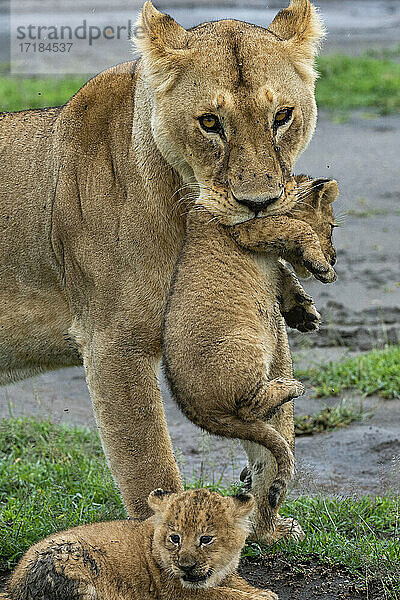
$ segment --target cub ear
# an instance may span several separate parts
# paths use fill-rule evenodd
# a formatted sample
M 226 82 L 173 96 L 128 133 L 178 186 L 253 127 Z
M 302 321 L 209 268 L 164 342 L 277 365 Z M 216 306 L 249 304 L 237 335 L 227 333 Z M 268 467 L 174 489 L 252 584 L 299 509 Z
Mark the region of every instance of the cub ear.
M 317 190 L 317 201 L 319 205 L 325 204 L 329 204 L 333 203 L 336 199 L 339 193 L 338 185 L 336 180 L 324 179 L 317 179 L 312 182 L 312 187 Z
M 305 59 L 312 63 L 318 51 L 320 43 L 325 34 L 325 28 L 315 6 L 311 4 L 309 0 L 291 0 L 290 5 L 278 13 L 268 28 L 278 39 L 288 44 L 295 54 L 294 58 L 296 58 L 300 61 Z M 313 78 L 315 78 L 314 70 L 312 70 Z
M 189 37 L 189 33 L 169 15 L 162 13 L 155 8 L 150 0 L 147 0 L 143 6 L 141 13 L 136 22 L 136 31 L 141 31 L 141 36 L 133 39 L 132 40 L 136 50 L 142 53 L 145 67 L 153 82 L 158 87 L 169 82 L 182 62 L 183 58 L 187 55 L 187 46 Z
M 150 493 L 147 501 L 149 506 L 156 514 L 164 511 L 169 500 L 173 494 L 173 492 L 163 490 L 159 488 Z
M 255 504 L 254 498 L 251 494 L 247 493 L 239 493 L 239 494 L 232 496 L 231 499 L 233 503 L 234 516 L 240 519 L 240 518 L 247 517 L 253 511 Z

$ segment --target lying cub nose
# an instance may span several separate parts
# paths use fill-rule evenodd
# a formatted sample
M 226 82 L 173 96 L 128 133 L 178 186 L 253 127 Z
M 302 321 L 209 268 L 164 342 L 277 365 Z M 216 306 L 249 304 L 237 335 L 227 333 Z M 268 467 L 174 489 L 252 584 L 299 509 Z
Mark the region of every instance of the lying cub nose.
M 189 572 L 193 570 L 196 566 L 197 564 L 196 562 L 188 563 L 184 562 L 186 563 L 178 563 L 179 568 L 184 572 L 188 573 Z

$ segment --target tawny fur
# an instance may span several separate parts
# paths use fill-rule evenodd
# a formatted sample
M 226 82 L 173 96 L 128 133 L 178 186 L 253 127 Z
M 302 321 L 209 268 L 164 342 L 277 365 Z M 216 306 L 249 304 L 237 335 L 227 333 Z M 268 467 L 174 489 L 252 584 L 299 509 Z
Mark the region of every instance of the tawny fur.
M 252 496 L 245 494 L 235 497 L 224 497 L 202 488 L 177 494 L 156 490 L 149 495 L 149 504 L 155 515 L 143 522 L 125 521 L 101 523 L 83 526 L 52 535 L 29 549 L 14 571 L 4 593 L 0 595 L 3 600 L 118 600 L 188 600 L 194 597 L 204 600 L 278 600 L 277 595 L 270 591 L 253 588 L 237 575 L 236 570 L 248 530 L 248 517 L 254 505 Z M 202 535 L 213 538 L 207 544 L 201 543 Z M 179 543 L 172 543 L 171 535 L 179 535 Z
M 114 67 L 92 78 L 64 107 L 0 114 L 0 304 L 0 378 L 3 383 L 51 369 L 83 363 L 104 450 L 130 515 L 146 519 L 150 512 L 145 498 L 156 486 L 180 491 L 181 481 L 168 434 L 156 377 L 161 355 L 161 322 L 172 273 L 183 238 L 187 208 L 200 193 L 205 208 L 228 225 L 251 219 L 253 213 L 233 197 L 275 198 L 286 182 L 295 160 L 308 144 L 316 123 L 312 61 L 321 32 L 315 12 L 306 0 L 292 0 L 291 13 L 274 21 L 270 30 L 231 20 L 205 24 L 188 31 L 146 3 L 143 12 L 143 59 Z M 198 116 L 204 111 L 218 112 L 226 127 L 225 139 L 207 136 L 199 127 Z M 274 426 L 288 439 L 293 439 L 293 415 L 287 407 L 279 412 Z M 274 114 L 282 106 L 293 107 L 293 121 L 275 131 L 273 127 Z M 290 358 L 283 354 L 273 376 L 287 376 L 290 371 Z M 296 309 L 295 290 L 289 277 L 287 294 L 290 311 Z M 314 311 L 311 302 L 300 301 L 304 316 Z M 277 209 L 285 209 L 285 193 L 274 204 Z
M 326 283 L 335 279 L 333 268 L 335 253 L 332 243 L 332 225 L 334 221 L 331 204 L 336 198 L 338 191 L 336 181 L 314 180 L 301 176 L 294 180 L 293 205 L 288 216 L 265 217 L 231 227 L 222 226 L 209 214 L 194 207 L 188 215 L 185 239 L 175 270 L 167 303 L 163 331 L 163 348 L 164 370 L 174 396 L 184 414 L 198 426 L 214 434 L 260 444 L 274 455 L 277 465 L 272 483 L 267 473 L 269 506 L 263 508 L 267 512 L 277 508 L 293 474 L 294 458 L 288 443 L 268 421 L 283 404 L 304 393 L 304 386 L 290 376 L 285 378 L 270 376 L 283 355 L 289 356 L 289 348 L 278 301 L 281 279 L 280 257 L 303 264 Z M 250 250 L 263 252 L 265 261 L 262 271 Z M 260 463 L 250 465 L 260 480 L 264 470 Z M 253 491 L 260 496 L 259 487 Z

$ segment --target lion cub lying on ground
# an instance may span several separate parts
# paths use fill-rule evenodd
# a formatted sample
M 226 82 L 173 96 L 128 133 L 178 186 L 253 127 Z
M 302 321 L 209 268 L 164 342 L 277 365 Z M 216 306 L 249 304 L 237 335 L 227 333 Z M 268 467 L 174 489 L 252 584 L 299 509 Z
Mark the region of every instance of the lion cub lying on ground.
M 196 598 L 206 600 L 278 600 L 276 593 L 254 589 L 235 572 L 248 531 L 248 517 L 254 506 L 253 497 L 248 493 L 226 498 L 204 488 L 175 494 L 158 490 L 151 493 L 148 501 L 155 514 L 144 522 L 118 521 L 81 526 L 49 537 L 32 547 L 20 561 L 8 584 L 6 593 L 0 595 L 3 600 L 182 600 Z
M 195 424 L 216 435 L 237 438 L 262 445 L 272 453 L 277 463 L 277 473 L 269 489 L 268 502 L 275 509 L 293 473 L 294 459 L 292 451 L 284 437 L 267 421 L 281 405 L 304 393 L 304 386 L 294 379 L 270 376 L 271 369 L 290 360 L 284 350 L 287 345 L 281 330 L 282 318 L 279 302 L 283 266 L 277 258 L 282 257 L 311 272 L 323 282 L 335 281 L 336 275 L 331 265 L 336 261 L 331 238 L 333 215 L 331 205 L 338 193 L 336 181 L 312 180 L 302 175 L 293 181 L 293 203 L 289 214 L 254 219 L 232 227 L 222 226 L 206 212 L 196 210 L 196 206 L 189 212 L 185 241 L 177 263 L 166 308 L 163 337 L 164 370 L 172 392 L 183 413 Z M 262 269 L 250 250 L 265 253 L 265 260 Z

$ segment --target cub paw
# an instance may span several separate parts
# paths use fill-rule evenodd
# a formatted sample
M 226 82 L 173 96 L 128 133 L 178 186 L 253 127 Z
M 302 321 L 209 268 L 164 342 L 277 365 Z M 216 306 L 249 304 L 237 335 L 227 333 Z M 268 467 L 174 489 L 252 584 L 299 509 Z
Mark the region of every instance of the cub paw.
M 333 283 L 336 279 L 336 273 L 332 266 L 328 262 L 319 260 L 311 260 L 304 258 L 304 266 L 313 274 L 315 278 L 324 283 Z
M 303 395 L 305 391 L 304 385 L 300 382 L 294 379 L 286 378 L 276 378 L 269 383 L 273 383 L 277 391 L 279 391 L 281 395 L 285 397 L 286 401 L 290 400 Z
M 252 472 L 249 466 L 245 466 L 241 472 L 240 475 L 240 480 L 243 484 L 243 490 L 250 492 L 252 488 Z
M 279 598 L 277 594 L 269 590 L 267 591 L 262 592 L 261 597 L 267 600 L 279 600 Z
M 285 321 L 288 326 L 301 332 L 309 332 L 318 330 L 320 323 L 320 314 L 318 313 L 311 297 L 305 294 L 296 294 L 295 298 L 296 304 L 291 309 L 286 312 L 282 312 L 282 316 L 284 317 Z
M 249 596 L 249 600 L 261 600 L 259 599 L 268 600 L 279 600 L 279 599 L 278 595 L 273 592 L 269 590 L 258 590 L 257 592 L 253 593 Z

